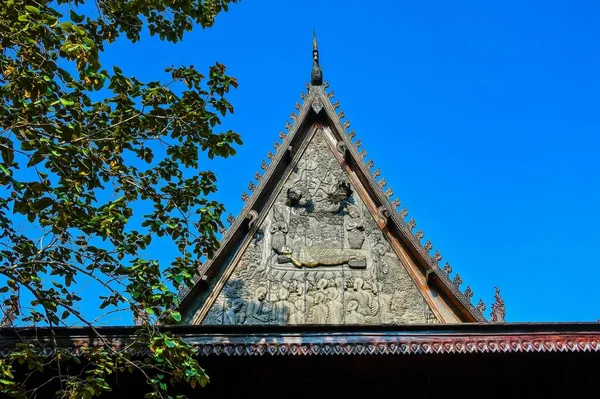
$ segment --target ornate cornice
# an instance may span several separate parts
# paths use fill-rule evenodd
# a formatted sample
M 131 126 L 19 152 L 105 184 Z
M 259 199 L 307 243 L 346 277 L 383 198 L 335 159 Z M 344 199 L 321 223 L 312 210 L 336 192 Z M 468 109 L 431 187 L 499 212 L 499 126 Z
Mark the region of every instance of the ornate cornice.
M 600 323 L 569 324 L 540 323 L 536 324 L 485 324 L 435 325 L 418 325 L 395 327 L 363 327 L 329 328 L 325 326 L 308 326 L 304 329 L 267 326 L 260 328 L 249 326 L 234 328 L 210 328 L 202 326 L 186 327 L 172 327 L 171 332 L 198 349 L 198 356 L 313 356 L 334 355 L 338 356 L 387 355 L 518 353 L 567 352 L 600 352 Z M 0 329 L 0 355 L 5 356 L 13 350 L 16 343 L 33 339 L 49 354 L 55 350 L 52 344 L 55 338 L 59 347 L 76 354 L 81 353 L 84 348 L 99 345 L 107 340 L 115 350 L 127 348 L 138 327 L 98 328 L 104 340 L 95 339 L 91 329 L 71 328 L 55 329 L 56 337 L 52 337 L 49 329 L 6 328 Z M 138 349 L 131 351 L 137 355 L 146 355 L 145 350 Z
M 345 342 L 337 343 L 320 341 L 311 343 L 275 340 L 262 339 L 261 342 L 200 343 L 194 344 L 200 356 L 290 356 L 341 355 L 397 355 L 491 353 L 548 352 L 600 352 L 600 336 L 579 336 L 557 337 L 553 335 L 531 337 L 527 336 L 499 337 L 387 337 L 347 337 Z

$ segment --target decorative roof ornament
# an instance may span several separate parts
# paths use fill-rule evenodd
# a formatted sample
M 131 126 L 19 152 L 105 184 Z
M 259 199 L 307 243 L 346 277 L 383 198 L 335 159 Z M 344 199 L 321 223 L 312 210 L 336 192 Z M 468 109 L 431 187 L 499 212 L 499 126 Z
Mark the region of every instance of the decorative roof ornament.
M 412 230 L 416 227 L 417 224 L 415 219 L 413 218 L 411 218 L 407 224 L 409 229 Z
M 420 228 L 415 234 L 415 239 L 416 237 L 417 241 L 420 241 L 424 236 L 424 234 Z
M 324 106 L 323 102 L 320 96 L 316 96 L 311 105 L 313 110 L 318 114 L 323 108 Z
M 473 292 L 469 285 L 467 286 L 464 292 L 464 296 L 470 301 L 473 296 Z
M 430 240 L 426 240 L 428 241 L 423 245 L 424 249 L 428 252 L 432 250 L 433 249 L 433 245 L 431 241 Z
M 404 208 L 400 211 L 400 215 L 402 219 L 405 219 L 408 215 L 408 210 L 405 208 Z M 398 207 L 400 205 L 399 201 L 398 203 Z
M 396 208 L 398 208 L 399 207 L 401 203 L 399 199 L 397 198 L 396 197 L 392 203 L 392 205 Z
M 262 170 L 266 170 L 268 167 L 268 166 L 267 162 L 263 160 L 261 163 L 261 168 Z
M 436 250 L 432 258 L 436 265 L 442 260 L 442 256 L 440 252 L 436 248 Z
M 458 289 L 463 282 L 463 281 L 459 274 L 457 273 L 454 278 L 453 281 L 454 284 Z
M 258 181 L 259 181 L 263 178 L 262 177 L 261 173 L 257 171 L 254 176 L 254 178 Z
M 374 162 L 372 158 L 371 160 L 369 160 L 366 164 L 367 168 L 370 169 L 373 167 L 374 167 Z
M 338 110 L 336 109 L 340 107 L 340 103 L 339 100 L 337 101 L 336 102 L 332 104 L 334 110 Z
M 319 57 L 318 44 L 316 34 L 313 29 L 313 65 L 311 73 L 311 85 L 316 86 L 321 86 L 323 83 L 323 75 L 322 70 L 319 64 Z
M 450 262 L 446 262 L 443 268 L 443 270 L 447 275 L 448 277 L 452 272 L 452 268 L 449 263 Z
M 478 303 L 476 307 L 478 311 L 480 311 L 482 313 L 486 310 L 486 306 L 482 300 L 480 298 Z
M 500 289 L 497 287 L 495 287 L 496 292 L 494 297 L 496 302 L 492 304 L 491 316 L 490 321 L 497 323 L 501 323 L 505 322 L 505 318 L 506 312 L 504 301 L 500 296 Z
M 227 221 L 230 225 L 234 223 L 235 222 L 235 218 L 233 214 L 230 213 L 227 218 Z
M 348 136 L 352 141 L 356 135 L 356 133 L 353 129 L 352 131 L 348 133 Z

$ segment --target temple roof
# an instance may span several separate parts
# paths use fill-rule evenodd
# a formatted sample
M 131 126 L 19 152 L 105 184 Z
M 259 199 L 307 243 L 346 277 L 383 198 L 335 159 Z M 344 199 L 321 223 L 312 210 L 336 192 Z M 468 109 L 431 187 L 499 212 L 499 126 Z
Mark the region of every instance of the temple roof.
M 346 201 L 349 205 L 362 207 L 365 219 L 382 232 L 389 248 L 388 261 L 392 259 L 403 266 L 438 323 L 487 322 L 483 314 L 486 307 L 481 300 L 476 307 L 471 302 L 472 292 L 468 285 L 463 293 L 459 290 L 463 279 L 456 273 L 451 279 L 452 269 L 448 262 L 440 268 L 442 257 L 439 250 L 434 250 L 430 240 L 425 240 L 423 232 L 417 228 L 414 218 L 408 219 L 406 207 L 399 210 L 400 200 L 392 198 L 394 194 L 379 169 L 375 169 L 373 160 L 366 161 L 366 152 L 343 111 L 339 111 L 340 102 L 331 103 L 334 94 L 327 81 L 323 82 L 323 72 L 320 66 L 316 35 L 313 39 L 313 67 L 311 73 L 311 83 L 306 85 L 308 92 L 301 95 L 302 103 L 296 103 L 295 109 L 286 125 L 287 132 L 279 132 L 280 141 L 274 143 L 275 152 L 269 152 L 261 167 L 264 173 L 257 172 L 249 185 L 250 195 L 245 192 L 241 195 L 245 205 L 237 218 L 229 217 L 230 227 L 223 235 L 220 247 L 201 269 L 194 287 L 183 289 L 180 293 L 182 314 L 186 323 L 201 324 L 214 303 L 228 300 L 224 288 L 236 265 L 261 234 L 276 222 L 277 203 L 281 203 L 284 189 L 290 190 L 289 182 L 309 148 L 318 144 L 322 156 L 336 159 L 347 183 L 352 196 Z M 505 313 L 504 304 L 496 289 L 496 302 L 492 307 L 492 321 L 503 322 Z M 281 259 L 285 254 L 273 246 L 272 256 Z M 268 280 L 271 287 L 279 283 L 271 272 Z M 376 285 L 371 283 L 370 296 L 377 296 Z M 348 289 L 332 283 L 325 288 Z M 350 250 L 339 248 L 338 253 L 347 254 Z M 334 281 L 339 276 L 329 273 L 330 280 Z M 291 239 L 283 236 L 284 244 Z M 288 283 L 284 290 L 290 291 Z M 322 148 L 330 148 L 330 153 Z

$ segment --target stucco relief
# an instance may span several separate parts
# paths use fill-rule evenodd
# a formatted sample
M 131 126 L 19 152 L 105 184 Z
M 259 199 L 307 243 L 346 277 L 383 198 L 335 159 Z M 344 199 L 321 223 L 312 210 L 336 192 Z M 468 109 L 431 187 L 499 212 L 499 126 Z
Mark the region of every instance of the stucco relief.
M 393 252 L 369 211 L 356 193 L 347 174 L 333 155 L 322 133 L 317 132 L 297 164 L 261 225 L 258 232 L 244 251 L 229 279 L 204 319 L 203 324 L 374 324 L 427 323 L 435 319 L 409 275 Z

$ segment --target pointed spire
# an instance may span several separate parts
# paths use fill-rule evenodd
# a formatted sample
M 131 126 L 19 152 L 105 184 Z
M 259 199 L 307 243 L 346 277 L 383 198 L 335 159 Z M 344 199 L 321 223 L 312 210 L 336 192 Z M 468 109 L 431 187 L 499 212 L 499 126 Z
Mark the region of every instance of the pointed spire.
M 311 85 L 315 86 L 319 86 L 323 84 L 323 77 L 321 68 L 319 64 L 319 57 L 318 44 L 316 34 L 313 29 L 313 67 L 311 73 Z

